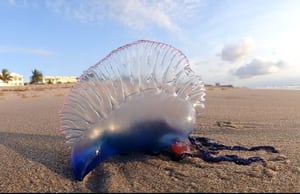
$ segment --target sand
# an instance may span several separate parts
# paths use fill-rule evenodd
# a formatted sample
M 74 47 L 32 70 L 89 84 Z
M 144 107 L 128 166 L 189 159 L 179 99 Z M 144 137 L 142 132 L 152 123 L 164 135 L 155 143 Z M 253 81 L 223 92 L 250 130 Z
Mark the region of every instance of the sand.
M 267 162 L 264 166 L 261 162 L 245 166 L 227 162 L 215 163 L 208 163 L 198 158 L 186 158 L 178 162 L 170 160 L 166 155 L 150 156 L 141 153 L 117 156 L 101 164 L 81 182 L 75 181 L 69 164 L 70 150 L 59 132 L 59 112 L 62 107 L 65 96 L 69 93 L 70 86 L 50 87 L 40 87 L 0 89 L 0 192 L 300 192 L 300 91 L 278 90 L 259 90 L 239 88 L 211 88 L 207 90 L 205 111 L 197 118 L 197 124 L 193 134 L 206 137 L 227 145 L 239 145 L 247 147 L 263 145 L 270 145 L 278 149 L 280 153 L 270 153 L 263 151 L 250 152 L 236 151 L 222 151 L 221 154 L 236 154 L 243 157 L 260 156 Z

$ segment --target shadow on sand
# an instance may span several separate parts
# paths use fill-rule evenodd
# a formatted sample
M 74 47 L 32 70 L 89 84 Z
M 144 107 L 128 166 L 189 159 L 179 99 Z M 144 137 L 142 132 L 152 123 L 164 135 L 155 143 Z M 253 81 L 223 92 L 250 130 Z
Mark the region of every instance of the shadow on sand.
M 87 177 L 80 183 L 76 180 L 72 172 L 70 164 L 70 151 L 65 144 L 63 137 L 57 136 L 46 135 L 32 134 L 16 133 L 4 132 L 0 132 L 0 144 L 1 144 L 15 151 L 25 158 L 32 161 L 42 164 L 50 170 L 68 179 L 74 183 L 84 184 L 86 188 L 92 192 L 109 192 L 107 187 L 108 183 L 107 183 L 111 178 L 110 174 L 109 169 L 104 169 L 101 164 L 95 169 L 90 173 L 89 177 Z M 132 155 L 130 154 L 121 155 L 114 157 L 108 161 L 115 164 L 119 164 L 126 163 L 132 161 L 146 160 L 150 156 L 147 154 L 140 153 Z M 80 191 L 81 189 L 79 187 L 75 186 L 74 189 Z
M 71 180 L 74 180 L 69 163 L 69 152 L 66 146 L 63 145 L 63 141 L 62 137 L 56 136 L 44 135 L 32 134 L 14 133 L 4 132 L 0 132 L 0 144 L 1 144 L 17 152 L 25 158 L 33 161 L 42 164 L 52 171 Z
M 125 169 L 124 167 L 125 165 L 134 161 L 145 161 L 151 158 L 152 157 L 157 157 L 148 153 L 132 153 L 128 154 L 117 155 L 106 161 L 102 163 L 108 162 L 114 166 L 112 169 L 108 168 L 108 169 L 103 165 L 100 163 L 98 167 L 91 172 L 90 173 L 86 178 L 85 176 L 85 187 L 91 191 L 91 192 L 98 193 L 107 193 L 112 192 L 109 188 L 111 184 L 118 184 L 117 180 L 114 180 L 115 173 L 119 174 L 117 176 L 121 176 L 125 178 L 126 179 L 130 177 L 127 173 L 126 167 Z M 120 168 L 116 169 L 115 168 L 116 166 Z M 132 180 L 128 180 L 129 183 Z M 116 183 L 112 183 L 112 181 L 114 182 Z

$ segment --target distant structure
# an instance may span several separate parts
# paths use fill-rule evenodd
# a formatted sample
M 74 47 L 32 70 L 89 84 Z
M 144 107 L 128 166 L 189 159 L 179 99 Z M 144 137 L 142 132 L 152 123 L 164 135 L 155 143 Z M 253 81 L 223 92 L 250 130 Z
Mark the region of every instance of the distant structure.
M 12 77 L 11 81 L 8 81 L 8 83 L 4 83 L 1 79 L 0 82 L 0 86 L 23 86 L 24 84 L 24 80 L 23 76 L 16 73 L 10 73 L 10 74 Z
M 47 84 L 58 84 L 69 83 L 73 83 L 77 81 L 77 77 L 75 76 L 43 76 L 43 78 L 42 83 Z

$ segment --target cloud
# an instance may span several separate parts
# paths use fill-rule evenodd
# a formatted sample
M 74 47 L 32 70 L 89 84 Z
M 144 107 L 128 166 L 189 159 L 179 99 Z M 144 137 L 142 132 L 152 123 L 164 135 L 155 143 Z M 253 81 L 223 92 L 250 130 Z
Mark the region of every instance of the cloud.
M 242 40 L 237 44 L 228 44 L 223 47 L 221 55 L 222 59 L 226 61 L 233 62 L 239 61 L 241 59 L 245 58 L 251 54 L 254 48 L 254 41 L 250 38 L 246 38 Z
M 16 5 L 16 1 L 14 0 L 8 0 L 9 4 L 14 5 L 12 6 Z
M 23 48 L 17 47 L 4 46 L 0 46 L 0 53 L 16 53 L 27 54 L 43 56 L 49 56 L 54 54 L 54 53 L 48 50 L 42 49 Z
M 234 75 L 239 77 L 240 78 L 249 78 L 255 76 L 264 75 L 274 73 L 279 71 L 286 67 L 287 65 L 284 61 L 280 61 L 274 62 L 270 61 L 266 61 L 258 59 L 254 59 L 249 63 L 244 65 L 239 68 L 233 73 Z
M 141 30 L 150 26 L 157 26 L 174 32 L 180 30 L 180 25 L 187 19 L 195 16 L 202 5 L 200 0 L 196 1 L 174 0 L 145 1 L 139 0 L 111 0 L 107 1 L 91 0 L 87 1 L 75 0 L 48 0 L 46 3 L 46 7 L 54 11 L 54 12 L 62 14 L 69 18 L 78 20 L 82 22 L 101 22 L 106 19 L 114 20 L 124 25 L 137 30 Z

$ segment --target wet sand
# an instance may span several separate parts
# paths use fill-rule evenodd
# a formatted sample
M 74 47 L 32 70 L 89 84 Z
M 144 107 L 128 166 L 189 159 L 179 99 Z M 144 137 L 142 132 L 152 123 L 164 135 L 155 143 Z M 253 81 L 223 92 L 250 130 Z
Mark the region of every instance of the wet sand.
M 0 89 L 0 192 L 300 192 L 300 91 L 278 90 L 261 90 L 234 88 L 208 88 L 206 98 L 206 106 L 204 112 L 198 117 L 194 135 L 204 136 L 226 145 L 238 145 L 248 147 L 264 145 L 274 146 L 280 153 L 270 153 L 263 151 L 248 152 L 242 151 L 223 151 L 219 154 L 235 154 L 242 157 L 258 156 L 266 160 L 265 165 L 259 162 L 248 165 L 237 165 L 229 162 L 213 163 L 208 163 L 198 158 L 186 158 L 178 162 L 170 160 L 166 155 L 152 156 L 141 154 L 132 154 L 114 157 L 100 165 L 81 182 L 75 180 L 71 171 L 69 162 L 70 150 L 59 131 L 59 112 L 70 87 L 55 87 L 49 88 L 34 87 L 29 89 Z

